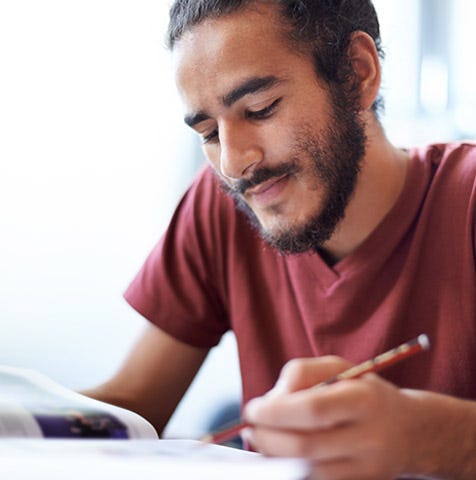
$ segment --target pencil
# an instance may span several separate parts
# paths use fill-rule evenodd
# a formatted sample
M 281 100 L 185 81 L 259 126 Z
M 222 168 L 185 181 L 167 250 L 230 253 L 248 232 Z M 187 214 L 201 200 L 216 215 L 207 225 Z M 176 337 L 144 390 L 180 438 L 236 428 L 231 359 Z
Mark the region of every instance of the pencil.
M 427 335 L 422 334 L 417 337 L 399 346 L 381 354 L 372 359 L 363 362 L 350 368 L 339 374 L 325 381 L 315 385 L 313 388 L 321 388 L 345 379 L 352 379 L 357 378 L 367 373 L 373 373 L 378 372 L 405 359 L 430 348 L 430 343 Z M 238 435 L 241 430 L 252 425 L 246 422 L 240 422 L 216 432 L 208 433 L 200 439 L 202 442 L 209 443 L 219 444 L 231 439 Z

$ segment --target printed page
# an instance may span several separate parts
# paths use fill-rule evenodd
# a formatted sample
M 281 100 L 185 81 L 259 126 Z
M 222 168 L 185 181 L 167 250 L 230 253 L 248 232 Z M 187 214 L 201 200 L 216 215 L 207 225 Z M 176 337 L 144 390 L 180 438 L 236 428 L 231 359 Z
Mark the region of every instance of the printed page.
M 149 422 L 133 412 L 85 397 L 56 383 L 47 377 L 32 370 L 4 366 L 0 366 L 0 436 L 18 437 L 75 438 L 90 438 L 127 439 L 142 438 L 147 439 L 158 438 L 157 433 Z

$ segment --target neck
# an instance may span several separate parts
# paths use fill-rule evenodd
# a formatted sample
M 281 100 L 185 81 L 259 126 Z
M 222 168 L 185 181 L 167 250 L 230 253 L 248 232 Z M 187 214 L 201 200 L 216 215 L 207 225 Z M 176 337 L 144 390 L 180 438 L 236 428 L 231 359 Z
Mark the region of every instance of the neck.
M 322 249 L 327 260 L 334 263 L 353 252 L 370 234 L 379 224 L 391 209 L 402 191 L 405 180 L 408 161 L 408 156 L 405 152 L 394 147 L 387 139 L 379 123 L 375 120 L 370 120 L 367 129 L 367 149 L 358 178 L 354 193 L 347 207 L 345 216 L 339 224 L 331 238 L 324 244 Z

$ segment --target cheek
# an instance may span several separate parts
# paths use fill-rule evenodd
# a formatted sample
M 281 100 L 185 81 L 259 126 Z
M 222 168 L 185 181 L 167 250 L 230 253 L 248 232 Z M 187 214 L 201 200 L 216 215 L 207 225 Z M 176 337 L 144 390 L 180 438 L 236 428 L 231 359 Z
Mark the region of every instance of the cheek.
M 292 128 L 295 124 L 291 118 L 287 116 L 283 116 L 280 120 L 271 126 L 266 132 L 264 136 L 267 147 L 267 151 L 272 155 L 282 160 L 293 155 L 296 148 L 296 137 L 294 129 Z
M 205 145 L 203 146 L 202 147 L 202 151 L 205 157 L 209 164 L 210 164 L 217 174 L 220 174 L 220 157 L 219 148 Z

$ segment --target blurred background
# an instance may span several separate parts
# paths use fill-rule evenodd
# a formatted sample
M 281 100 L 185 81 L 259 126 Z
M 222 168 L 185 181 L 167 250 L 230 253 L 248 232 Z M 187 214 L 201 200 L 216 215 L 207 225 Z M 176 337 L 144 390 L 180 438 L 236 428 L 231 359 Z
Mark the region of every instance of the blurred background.
M 0 363 L 33 368 L 74 390 L 89 387 L 107 379 L 118 367 L 146 324 L 125 302 L 121 295 L 166 227 L 176 203 L 203 161 L 197 140 L 182 123 L 182 112 L 171 74 L 169 54 L 163 45 L 169 1 L 157 0 L 0 0 L 0 272 Z M 375 5 L 380 16 L 383 46 L 386 52 L 382 91 L 386 106 L 382 119 L 391 140 L 402 146 L 465 138 L 476 138 L 476 65 L 473 61 L 473 34 L 476 3 L 468 0 L 376 0 Z M 167 435 L 201 435 L 219 406 L 240 399 L 240 383 L 233 335 L 227 334 L 218 348 L 214 349 L 168 427 Z

